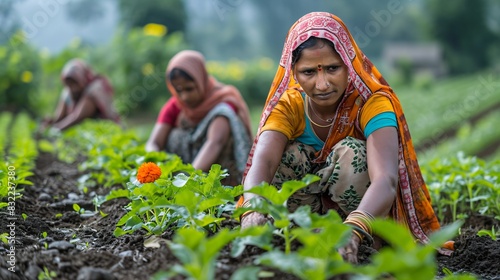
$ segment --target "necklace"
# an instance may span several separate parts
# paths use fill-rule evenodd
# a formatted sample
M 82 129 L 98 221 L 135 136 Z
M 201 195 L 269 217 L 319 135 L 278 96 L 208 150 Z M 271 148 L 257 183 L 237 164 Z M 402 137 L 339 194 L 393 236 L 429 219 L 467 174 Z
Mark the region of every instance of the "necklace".
M 333 118 L 329 118 L 325 120 L 326 119 L 321 118 L 318 113 L 317 114 L 313 107 L 311 104 L 311 107 L 313 114 L 321 120 L 325 122 L 331 123 L 333 120 Z M 306 98 L 309 99 L 308 95 Z
M 305 103 L 305 113 L 310 122 L 318 127 L 322 128 L 326 128 L 331 126 L 334 123 L 332 122 L 328 123 L 330 124 L 324 125 L 320 125 L 313 121 L 309 114 L 309 111 L 308 98 L 306 98 Z

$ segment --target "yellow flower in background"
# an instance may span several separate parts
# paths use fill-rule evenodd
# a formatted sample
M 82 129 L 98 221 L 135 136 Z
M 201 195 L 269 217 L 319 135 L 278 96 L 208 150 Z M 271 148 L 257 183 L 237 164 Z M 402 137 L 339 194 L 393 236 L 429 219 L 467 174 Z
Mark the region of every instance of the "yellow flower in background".
M 274 66 L 273 60 L 267 57 L 264 57 L 259 60 L 259 67 L 264 70 L 268 70 L 273 68 Z
M 167 32 L 167 28 L 165 25 L 153 23 L 149 23 L 143 27 L 143 30 L 144 34 L 151 36 L 161 37 L 165 35 Z
M 24 71 L 21 75 L 21 81 L 25 83 L 30 83 L 32 81 L 33 77 L 33 76 L 32 72 L 28 71 Z
M 226 70 L 231 78 L 235 80 L 241 80 L 244 78 L 245 74 L 244 68 L 245 69 L 246 68 L 246 64 L 244 62 L 235 60 L 231 60 L 227 66 Z
M 154 67 L 152 63 L 147 63 L 142 66 L 142 72 L 144 76 L 147 76 L 153 73 L 154 71 Z

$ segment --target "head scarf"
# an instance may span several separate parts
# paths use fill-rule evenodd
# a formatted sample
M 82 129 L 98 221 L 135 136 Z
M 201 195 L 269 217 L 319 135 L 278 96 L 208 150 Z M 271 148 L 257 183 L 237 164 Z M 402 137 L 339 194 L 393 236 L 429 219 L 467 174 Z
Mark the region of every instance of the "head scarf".
M 99 111 L 100 117 L 113 120 L 117 122 L 119 121 L 119 116 L 114 109 L 112 104 L 113 88 L 106 77 L 95 73 L 94 72 L 85 61 L 78 58 L 74 58 L 66 63 L 61 73 L 61 81 L 70 78 L 77 82 L 83 90 L 83 94 L 86 94 L 93 90 L 99 93 L 96 100 L 96 105 Z M 66 86 L 63 90 L 65 96 L 68 96 L 66 101 L 68 105 L 68 109 L 70 112 L 74 110 L 76 106 L 76 102 L 75 101 L 70 93 L 70 88 Z M 93 87 L 89 85 L 99 80 L 101 82 Z
M 66 63 L 62 71 L 61 75 L 61 79 L 64 82 L 65 79 L 70 78 L 74 80 L 84 89 L 94 81 L 97 79 L 102 79 L 104 87 L 105 92 L 112 95 L 113 90 L 108 80 L 104 77 L 100 75 L 95 74 L 88 64 L 82 59 L 74 58 Z
M 336 50 L 348 68 L 348 86 L 337 110 L 337 114 L 348 112 L 349 121 L 337 117 L 322 150 L 317 153 L 316 161 L 320 162 L 324 161 L 335 144 L 347 136 L 348 129 L 341 129 L 343 125 L 355 124 L 358 112 L 369 97 L 376 93 L 385 95 L 390 99 L 395 111 L 398 123 L 399 147 L 399 179 L 396 200 L 392 207 L 391 216 L 397 221 L 408 226 L 415 237 L 425 244 L 429 241 L 428 234 L 441 228 L 430 203 L 430 197 L 417 162 L 416 155 L 400 102 L 390 87 L 377 69 L 363 53 L 357 45 L 344 23 L 337 16 L 323 12 L 314 12 L 305 15 L 293 24 L 287 35 L 278 69 L 269 92 L 252 149 L 249 155 L 245 176 L 252 162 L 252 159 L 261 128 L 285 91 L 301 89 L 292 76 L 292 51 L 311 37 L 316 37 L 326 39 L 332 42 Z M 446 255 L 452 252 L 440 250 Z
M 237 108 L 237 113 L 248 131 L 248 135 L 252 135 L 251 130 L 249 110 L 243 98 L 238 90 L 233 86 L 221 84 L 213 77 L 209 75 L 206 69 L 204 56 L 199 52 L 191 50 L 186 50 L 178 53 L 171 59 L 166 69 L 167 83 L 167 87 L 181 108 L 183 114 L 192 122 L 196 124 L 200 122 L 208 113 L 213 107 L 222 102 L 228 102 Z M 200 105 L 195 108 L 191 108 L 182 103 L 176 91 L 168 77 L 170 73 L 174 68 L 180 69 L 187 73 L 195 82 L 204 99 Z

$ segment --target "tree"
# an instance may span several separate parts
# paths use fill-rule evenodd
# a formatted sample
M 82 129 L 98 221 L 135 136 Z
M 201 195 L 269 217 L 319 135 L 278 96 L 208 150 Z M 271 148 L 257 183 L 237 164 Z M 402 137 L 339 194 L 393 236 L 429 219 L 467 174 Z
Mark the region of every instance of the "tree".
M 181 31 L 185 31 L 186 25 L 186 12 L 183 0 L 171 0 L 167 1 L 161 0 L 150 0 L 146 1 L 128 0 L 118 0 L 118 7 L 121 14 L 121 21 L 125 27 L 129 28 L 134 27 L 142 27 L 149 23 L 155 23 L 167 26 L 169 32 Z
M 493 32 L 488 26 L 486 22 L 487 14 L 489 6 L 487 0 L 479 0 L 475 1 L 461 0 L 450 1 L 445 4 L 441 1 L 435 0 L 426 0 L 426 8 L 429 18 L 427 29 L 428 34 L 442 45 L 444 53 L 444 57 L 448 65 L 451 74 L 461 74 L 470 73 L 488 67 L 492 58 L 490 54 L 494 51 L 495 46 L 499 41 L 499 35 Z

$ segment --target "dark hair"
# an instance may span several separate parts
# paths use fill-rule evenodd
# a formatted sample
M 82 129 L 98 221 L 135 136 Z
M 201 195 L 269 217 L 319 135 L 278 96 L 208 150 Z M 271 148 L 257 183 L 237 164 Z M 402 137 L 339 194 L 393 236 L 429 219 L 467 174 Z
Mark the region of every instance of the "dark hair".
M 294 64 L 300 59 L 301 55 L 301 54 L 304 49 L 311 48 L 317 45 L 321 42 L 331 47 L 333 49 L 332 50 L 336 51 L 333 42 L 330 41 L 326 39 L 315 37 L 311 37 L 305 41 L 301 44 L 294 50 L 292 52 L 292 65 L 296 65 Z
M 173 68 L 168 75 L 168 78 L 170 81 L 174 79 L 181 78 L 185 78 L 185 79 L 190 81 L 194 81 L 194 79 L 187 73 L 183 70 L 178 68 Z

